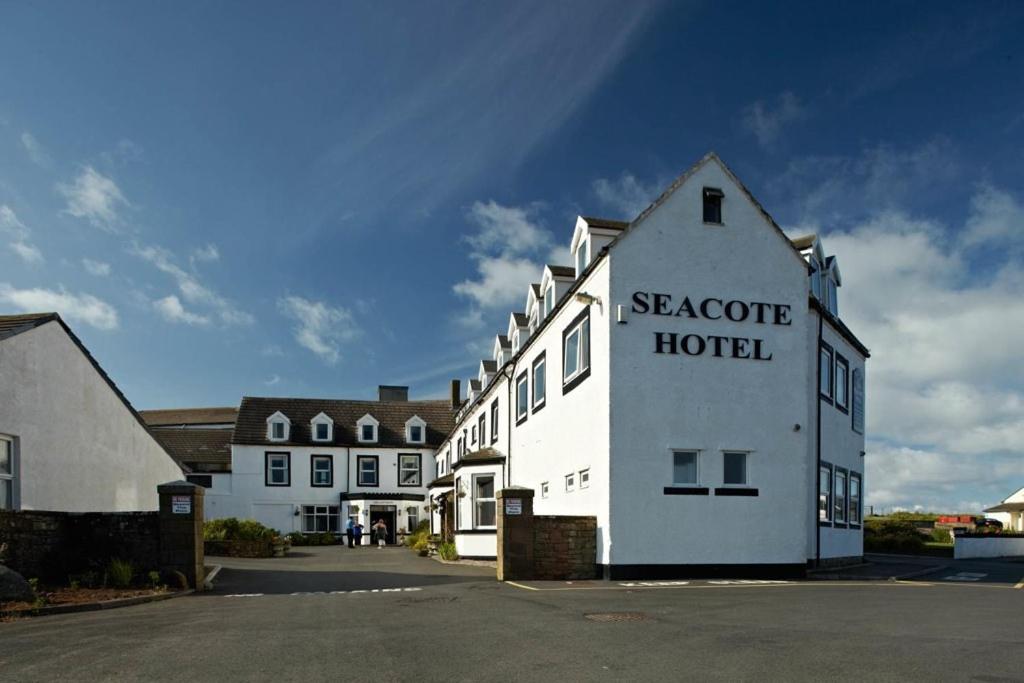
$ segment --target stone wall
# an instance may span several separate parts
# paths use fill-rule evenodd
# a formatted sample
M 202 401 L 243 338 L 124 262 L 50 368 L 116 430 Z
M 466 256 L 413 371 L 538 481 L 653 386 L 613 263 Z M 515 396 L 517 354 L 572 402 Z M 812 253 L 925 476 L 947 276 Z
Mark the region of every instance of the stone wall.
M 597 578 L 596 567 L 596 516 L 540 516 L 533 516 L 534 530 L 533 558 L 534 562 L 534 578 L 540 580 L 580 580 Z
M 92 570 L 101 573 L 111 559 L 116 558 L 132 562 L 138 571 L 144 573 L 159 568 L 159 516 L 157 512 L 75 513 L 42 511 L 0 511 L 0 544 L 7 544 L 4 564 L 27 578 L 38 578 L 45 582 L 67 582 L 69 576 Z

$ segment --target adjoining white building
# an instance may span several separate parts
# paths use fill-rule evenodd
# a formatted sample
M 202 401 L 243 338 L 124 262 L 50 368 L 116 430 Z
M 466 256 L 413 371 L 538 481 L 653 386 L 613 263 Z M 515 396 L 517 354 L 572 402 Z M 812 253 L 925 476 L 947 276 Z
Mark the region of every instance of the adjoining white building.
M 209 408 L 197 408 L 145 410 L 139 412 L 154 436 L 187 474 L 185 478 L 188 482 L 203 486 L 209 494 L 231 494 L 231 439 L 238 413 L 238 407 L 213 407 Z
M 426 477 L 433 466 L 435 449 L 452 429 L 454 411 L 449 401 L 409 401 L 406 387 L 381 386 L 378 401 L 243 397 L 231 442 L 230 483 L 215 482 L 204 498 L 207 519 L 229 517 L 250 518 L 283 532 L 342 532 L 349 517 L 366 527 L 383 518 L 393 544 L 401 533 L 413 530 L 428 515 Z
M 139 415 L 77 337 L 56 313 L 23 315 L 0 316 L 0 509 L 70 511 L 75 512 L 156 510 L 159 505 L 157 485 L 182 479 L 182 470 L 151 435 Z
M 1024 532 L 1024 488 L 1021 488 L 1005 499 L 998 505 L 985 509 L 985 517 L 1001 521 L 1004 531 Z
M 579 217 L 570 244 L 574 267 L 548 266 L 524 294 L 526 310 L 510 314 L 508 326 L 495 340 L 493 356 L 482 361 L 450 435 L 438 445 L 429 497 L 438 505 L 431 524 L 441 530 L 447 512 L 461 556 L 495 557 L 495 491 L 508 485 L 534 488 L 535 515 L 595 515 L 598 523 L 598 563 L 608 578 L 669 577 L 717 573 L 776 575 L 801 574 L 807 566 L 843 562 L 862 555 L 862 504 L 864 493 L 864 365 L 869 353 L 840 319 L 837 294 L 842 283 L 837 261 L 814 235 L 791 241 L 718 157 L 710 153 L 681 177 L 632 223 Z

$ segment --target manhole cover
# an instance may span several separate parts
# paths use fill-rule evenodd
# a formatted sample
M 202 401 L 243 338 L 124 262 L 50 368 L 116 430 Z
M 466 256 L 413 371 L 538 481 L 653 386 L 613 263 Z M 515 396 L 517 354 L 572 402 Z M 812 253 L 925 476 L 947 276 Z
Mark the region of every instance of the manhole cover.
M 597 622 L 632 622 L 649 620 L 649 618 L 646 614 L 639 612 L 609 612 L 605 613 L 595 613 L 583 614 L 586 619 Z

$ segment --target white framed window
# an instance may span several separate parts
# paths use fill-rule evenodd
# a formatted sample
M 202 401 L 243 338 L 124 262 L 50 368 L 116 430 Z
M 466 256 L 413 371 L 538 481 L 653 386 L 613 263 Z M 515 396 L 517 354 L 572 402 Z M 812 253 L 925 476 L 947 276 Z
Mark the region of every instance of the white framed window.
M 399 454 L 399 486 L 419 486 L 421 482 L 421 454 Z
M 533 381 L 533 398 L 532 403 L 534 412 L 538 410 L 545 404 L 546 398 L 546 354 L 542 353 L 534 362 L 532 367 Z
M 333 505 L 302 505 L 302 529 L 304 533 L 339 533 L 339 506 Z
M 851 525 L 861 525 L 862 478 L 860 474 L 851 472 L 849 476 L 849 511 L 848 520 Z
M 725 451 L 723 454 L 723 484 L 727 486 L 746 486 L 748 483 L 748 453 L 740 451 Z
M 571 388 L 588 374 L 590 366 L 589 309 L 585 309 L 566 329 L 563 333 L 563 393 Z
M 517 330 L 512 336 L 512 350 L 513 354 L 517 352 L 519 348 L 519 334 Z
M 698 467 L 699 455 L 698 451 L 688 450 L 671 452 L 673 456 L 672 465 L 673 469 L 672 478 L 673 484 L 677 486 L 696 486 L 699 482 L 699 472 Z
M 0 510 L 14 510 L 15 467 L 14 458 L 14 443 L 12 438 L 0 434 Z
M 329 487 L 333 486 L 333 457 L 330 455 L 311 455 L 311 486 L 316 487 Z
M 494 482 L 494 475 L 473 475 L 474 524 L 474 528 L 496 527 L 496 506 Z
M 486 426 L 486 413 L 482 411 L 477 420 L 477 422 L 480 446 L 485 446 L 487 441 Z
M 410 506 L 406 509 L 407 515 L 407 531 L 410 533 L 414 532 L 419 524 L 419 509 L 415 506 Z
M 359 443 L 374 443 L 378 441 L 378 432 L 379 422 L 368 413 L 357 421 L 357 434 Z
M 333 420 L 322 412 L 311 420 L 311 429 L 313 441 L 320 442 L 327 442 L 332 440 L 333 436 Z
M 835 279 L 830 276 L 827 280 L 827 308 L 833 315 L 838 317 L 838 310 L 837 287 Z
M 826 464 L 822 464 L 819 471 L 819 501 L 818 505 L 819 517 L 819 522 L 826 523 L 830 523 L 832 519 L 832 469 L 830 465 Z
M 835 471 L 834 502 L 834 510 L 833 521 L 837 524 L 845 524 L 847 520 L 847 471 L 836 467 Z
M 492 444 L 497 442 L 499 433 L 499 425 L 498 421 L 499 415 L 499 402 L 497 398 L 491 403 L 491 417 L 490 415 L 491 423 L 491 442 Z
M 554 284 L 550 284 L 545 291 L 544 298 L 544 316 L 547 317 L 553 309 L 554 303 Z
M 471 445 L 476 445 L 477 441 L 477 434 L 478 432 L 477 425 L 473 425 L 471 429 Z
M 286 452 L 267 452 L 265 455 L 265 486 L 290 486 L 290 453 Z
M 822 341 L 819 353 L 820 395 L 831 402 L 833 398 L 834 387 L 833 378 L 833 349 L 827 344 Z
M 580 277 L 588 264 L 588 245 L 586 239 L 581 239 L 576 254 L 576 273 L 577 277 Z
M 365 455 L 357 456 L 357 486 L 379 487 L 379 460 L 378 456 Z
M 279 410 L 267 418 L 267 439 L 271 441 L 288 441 L 290 437 L 290 420 L 282 413 Z
M 540 488 L 541 492 L 541 498 L 549 498 L 549 482 L 541 482 Z
M 417 415 L 415 415 L 405 422 L 406 438 L 407 443 L 425 443 L 426 422 Z
M 848 410 L 849 400 L 849 389 L 848 385 L 849 369 L 849 363 L 844 357 L 837 353 L 835 355 L 835 406 L 844 412 Z
M 590 473 L 589 468 L 579 471 L 579 488 L 584 489 L 589 488 Z
M 565 476 L 565 488 L 566 492 L 571 492 L 575 490 L 575 485 L 576 481 L 575 477 L 575 473 L 571 473 Z
M 516 406 L 517 424 L 526 420 L 528 415 L 529 406 L 528 375 L 525 370 L 517 379 L 516 386 Z

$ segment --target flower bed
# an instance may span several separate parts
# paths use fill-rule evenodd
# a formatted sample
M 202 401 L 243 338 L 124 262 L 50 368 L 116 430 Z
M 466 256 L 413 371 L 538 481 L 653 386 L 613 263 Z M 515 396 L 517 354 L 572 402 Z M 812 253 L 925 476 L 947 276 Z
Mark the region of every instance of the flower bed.
M 205 555 L 251 558 L 267 558 L 273 556 L 273 544 L 271 539 L 263 539 L 259 540 L 204 540 L 204 551 Z
M 0 620 L 12 618 L 26 614 L 43 613 L 55 607 L 66 607 L 137 598 L 170 595 L 171 593 L 165 585 L 154 588 L 138 588 L 134 589 L 71 587 L 41 588 L 37 591 L 37 599 L 32 602 L 7 602 L 0 604 Z

